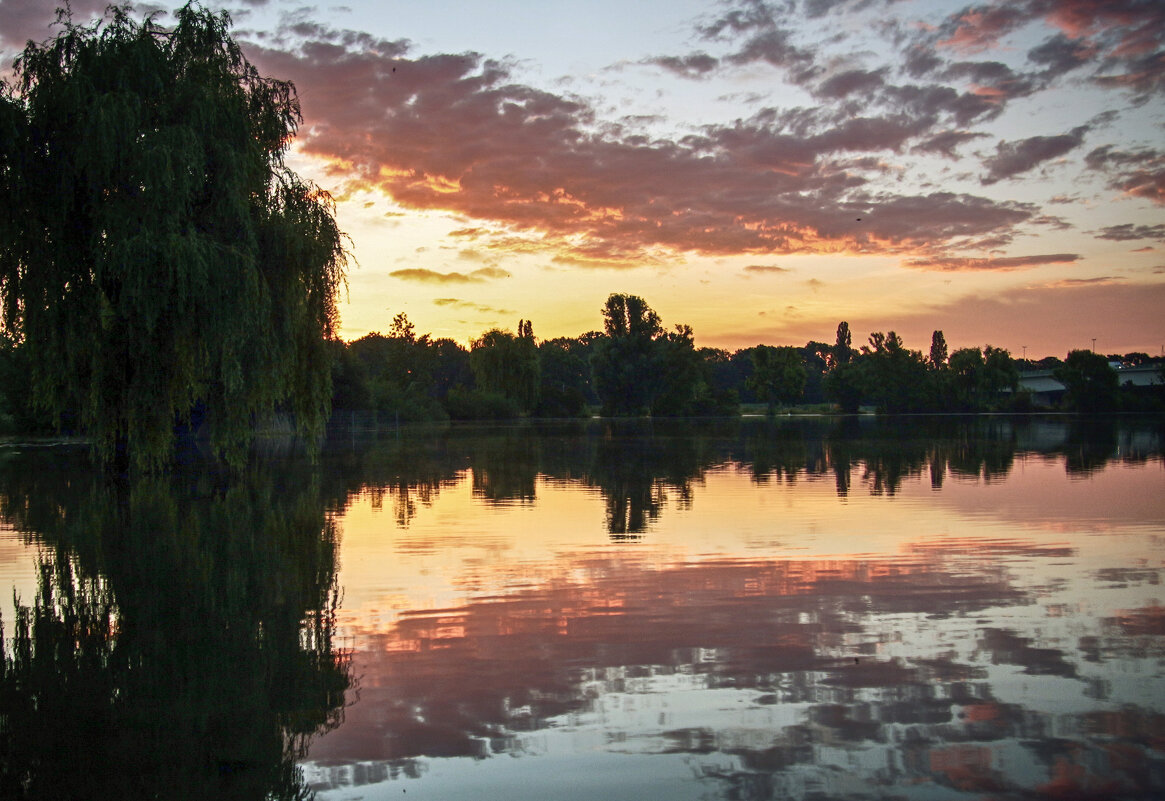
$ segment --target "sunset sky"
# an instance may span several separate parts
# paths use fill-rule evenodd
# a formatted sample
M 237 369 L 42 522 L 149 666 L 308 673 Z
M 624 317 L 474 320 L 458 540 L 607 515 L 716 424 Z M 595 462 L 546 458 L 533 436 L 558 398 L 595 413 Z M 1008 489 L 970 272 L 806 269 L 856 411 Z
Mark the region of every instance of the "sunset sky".
M 332 192 L 355 259 L 341 313 L 344 338 L 387 330 L 394 313 L 406 312 L 419 331 L 467 342 L 493 326 L 514 330 L 520 317 L 530 319 L 540 339 L 601 329 L 600 305 L 612 291 L 642 295 L 668 324 L 692 325 L 698 345 L 730 348 L 833 340 L 838 320 L 848 320 L 858 345 L 870 331 L 896 329 L 910 347 L 926 350 L 936 327 L 953 347 L 994 344 L 1021 356 L 1063 355 L 1071 348 L 1162 353 L 1165 335 L 1165 4 L 1158 0 L 1022 0 L 980 4 L 870 0 L 559 2 L 347 1 L 342 5 L 249 0 L 226 4 L 248 55 L 264 74 L 295 82 L 305 115 L 291 165 Z M 0 0 L 0 50 L 6 70 L 25 40 L 50 36 L 53 0 Z M 107 0 L 72 0 L 75 19 L 99 10 Z

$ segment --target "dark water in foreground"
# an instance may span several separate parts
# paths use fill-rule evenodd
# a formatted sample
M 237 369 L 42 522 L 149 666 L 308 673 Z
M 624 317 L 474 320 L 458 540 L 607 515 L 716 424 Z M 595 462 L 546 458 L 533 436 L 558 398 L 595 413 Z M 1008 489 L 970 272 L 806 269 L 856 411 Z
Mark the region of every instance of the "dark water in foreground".
M 580 799 L 1165 798 L 1165 467 L 1162 420 L 912 418 L 896 421 L 821 419 L 695 423 L 599 422 L 338 435 L 320 466 L 271 453 L 238 478 L 190 465 L 172 476 L 125 484 L 104 482 L 74 450 L 0 447 L 0 586 L 5 658 L 0 683 L 0 798 L 265 798 Z

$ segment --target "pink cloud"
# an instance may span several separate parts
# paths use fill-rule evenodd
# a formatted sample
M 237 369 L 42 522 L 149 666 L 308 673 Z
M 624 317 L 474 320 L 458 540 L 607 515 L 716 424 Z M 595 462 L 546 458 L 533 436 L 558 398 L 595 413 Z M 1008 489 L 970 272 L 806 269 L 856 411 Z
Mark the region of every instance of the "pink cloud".
M 970 53 L 978 52 L 995 47 L 998 39 L 1027 21 L 1027 16 L 1021 7 L 1000 4 L 975 7 L 964 11 L 953 20 L 953 30 L 948 37 L 937 42 L 939 47 L 948 47 L 961 52 Z
M 596 249 L 599 255 L 578 253 L 580 261 L 611 263 L 611 257 L 635 262 L 659 250 L 712 254 L 838 251 L 900 251 L 1009 230 L 1034 215 L 1030 206 L 950 193 L 922 195 L 873 195 L 864 189 L 866 162 L 838 162 L 836 154 L 899 151 L 930 131 L 932 117 L 921 115 L 858 116 L 836 121 L 814 114 L 766 116 L 734 125 L 706 128 L 703 135 L 677 140 L 649 140 L 593 131 L 594 112 L 581 101 L 514 83 L 504 66 L 473 54 L 404 57 L 396 47 L 354 50 L 327 41 L 311 40 L 292 52 L 254 46 L 248 51 L 263 72 L 292 80 L 299 90 L 306 118 L 299 142 L 306 153 L 328 160 L 337 176 L 392 196 L 397 202 L 420 209 L 442 209 L 544 237 L 549 245 Z
M 1127 151 L 1122 151 L 1111 145 L 1106 145 L 1090 151 L 1084 160 L 1088 167 L 1105 173 L 1109 180 L 1109 186 L 1132 196 L 1146 199 L 1158 204 L 1165 204 L 1165 152 L 1146 148 Z
M 27 41 L 41 42 L 55 35 L 60 30 L 56 25 L 58 5 L 63 8 L 65 3 L 44 2 L 46 0 L 4 0 L 0 5 L 0 45 L 23 49 Z M 102 13 L 109 4 L 108 0 L 72 0 L 69 4 L 74 21 L 79 23 Z

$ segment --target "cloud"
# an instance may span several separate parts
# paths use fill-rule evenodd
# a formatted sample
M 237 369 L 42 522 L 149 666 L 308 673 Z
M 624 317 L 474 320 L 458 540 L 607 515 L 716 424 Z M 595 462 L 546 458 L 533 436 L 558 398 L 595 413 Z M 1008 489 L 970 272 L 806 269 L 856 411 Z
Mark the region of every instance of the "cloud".
M 858 69 L 853 69 L 832 76 L 819 83 L 814 93 L 819 96 L 829 98 L 843 98 L 856 92 L 863 93 L 869 93 L 885 85 L 884 75 L 886 70 L 869 71 Z
M 1142 0 L 1065 0 L 1064 2 L 1051 4 L 1048 10 L 1048 20 L 1073 39 L 1085 41 L 1095 45 L 1099 51 L 1099 65 L 1108 73 L 1097 78 L 1099 84 L 1130 90 L 1136 94 L 1147 95 L 1165 90 L 1165 60 L 1162 56 L 1165 44 L 1165 6 L 1158 2 Z
M 987 175 L 981 178 L 981 182 L 987 185 L 1028 172 L 1044 162 L 1064 155 L 1082 144 L 1084 135 L 1089 131 L 1088 126 L 1078 126 L 1066 134 L 1055 136 L 1035 136 L 1013 142 L 1000 142 L 997 146 L 995 155 L 984 162 L 988 170 Z
M 648 59 L 645 63 L 661 67 L 668 71 L 686 78 L 701 78 L 716 70 L 720 65 L 720 60 L 703 52 L 699 52 L 683 56 L 664 56 Z
M 831 342 L 838 319 L 847 319 L 856 341 L 863 339 L 866 332 L 895 329 L 910 347 L 925 347 L 935 329 L 942 329 L 952 346 L 995 344 L 1017 353 L 1022 345 L 1028 345 L 1028 355 L 1065 355 L 1064 341 L 1076 337 L 1085 348 L 1094 334 L 1102 331 L 1109 351 L 1143 349 L 1146 343 L 1160 342 L 1165 335 L 1165 321 L 1159 311 L 1165 307 L 1165 285 L 1128 282 L 1082 283 L 1054 286 L 1039 284 L 1003 292 L 959 297 L 941 305 L 920 306 L 914 314 L 901 313 L 808 318 L 777 326 L 770 335 L 792 342 L 826 339 Z M 1104 320 L 1103 329 L 1093 329 L 1093 323 Z M 741 341 L 742 348 L 754 342 Z
M 713 254 L 905 250 L 1008 230 L 1033 216 L 1034 207 L 948 193 L 911 195 L 868 192 L 864 173 L 878 171 L 868 163 L 837 161 L 836 155 L 900 151 L 914 139 L 930 132 L 930 118 L 905 113 L 837 118 L 811 111 L 766 112 L 749 121 L 705 127 L 699 134 L 670 140 L 625 136 L 595 126 L 596 112 L 581 100 L 516 84 L 505 66 L 474 54 L 403 57 L 394 51 L 354 50 L 322 40 L 307 40 L 292 50 L 253 48 L 249 51 L 264 72 L 291 79 L 299 89 L 307 118 L 299 143 L 304 152 L 331 163 L 336 176 L 392 196 L 397 203 L 419 209 L 441 209 L 540 237 L 544 247 L 568 251 L 562 261 L 595 266 L 633 266 L 657 261 L 665 252 Z
M 1147 225 L 1136 225 L 1128 223 L 1104 227 L 1096 238 L 1119 241 L 1125 241 L 1143 239 L 1157 239 L 1165 241 L 1165 224 Z
M 987 133 L 966 131 L 943 131 L 920 142 L 912 148 L 913 152 L 933 152 L 955 161 L 958 157 L 956 150 L 960 145 L 978 138 L 987 137 Z
M 511 273 L 501 268 L 494 266 L 487 266 L 474 271 L 469 275 L 474 278 L 489 279 L 502 279 L 511 277 Z
M 1085 65 L 1096 56 L 1096 47 L 1087 42 L 1070 38 L 1061 33 L 1048 38 L 1041 44 L 1029 50 L 1027 56 L 1030 61 L 1044 67 L 1048 76 L 1057 76 Z
M 389 276 L 402 280 L 422 283 L 445 284 L 458 284 L 481 283 L 487 280 L 510 277 L 510 272 L 494 267 L 485 267 L 467 274 L 458 272 L 441 273 L 429 269 L 419 268 L 409 268 L 392 271 Z
M 460 233 L 479 249 L 553 252 L 557 264 L 591 267 L 633 267 L 697 254 L 887 253 L 970 253 L 982 242 L 982 254 L 1008 246 L 1021 229 L 1044 218 L 1036 205 L 963 193 L 911 188 L 900 154 L 928 152 L 956 162 L 964 145 L 988 135 L 977 127 L 998 117 L 1011 102 L 1041 90 L 1062 70 L 1090 68 L 1093 74 L 1114 75 L 1115 35 L 1138 25 L 1131 10 L 1085 30 L 1062 21 L 1077 18 L 1059 13 L 1053 35 L 1045 35 L 1053 12 L 1046 0 L 967 7 L 936 27 L 913 30 L 887 19 L 869 35 L 888 37 L 904 58 L 899 65 L 866 64 L 874 50 L 843 51 L 859 33 L 802 27 L 785 7 L 750 1 L 724 4 L 695 31 L 703 49 L 641 61 L 692 79 L 744 66 L 769 65 L 821 101 L 808 108 L 761 108 L 748 118 L 663 135 L 644 132 L 663 128 L 604 123 L 601 111 L 584 97 L 522 85 L 507 64 L 473 53 L 416 55 L 405 40 L 387 41 L 311 23 L 302 13 L 281 32 L 282 40 L 247 49 L 264 73 L 290 78 L 299 89 L 306 118 L 297 147 L 329 164 L 334 178 L 356 188 L 380 191 L 408 209 L 448 211 L 467 221 Z M 984 164 L 982 187 L 1017 178 L 1080 147 L 1090 127 L 1083 124 L 1067 133 L 1000 142 Z M 1045 26 L 1041 43 L 1001 61 L 972 54 L 998 50 L 1003 39 L 1028 24 Z M 1165 192 L 1151 170 L 1109 161 L 1106 170 L 1119 169 L 1122 191 L 1144 196 Z M 799 8 L 814 19 L 854 9 L 869 11 L 878 3 L 821 1 Z M 978 261 L 1002 269 L 1000 258 Z
M 960 271 L 1011 271 L 1027 269 L 1050 264 L 1065 264 L 1077 261 L 1082 257 L 1077 254 L 1062 253 L 1012 257 L 989 257 L 983 258 L 950 256 L 907 260 L 904 265 L 912 268 L 947 272 Z
M 1123 283 L 1127 280 L 1121 277 L 1109 276 L 1102 276 L 1090 278 L 1075 278 L 1063 279 L 1046 283 L 1041 286 L 1049 288 L 1068 288 L 1093 285 L 1108 285 L 1118 283 Z
M 791 273 L 792 269 L 773 265 L 763 265 L 756 264 L 744 266 L 744 271 L 751 273 L 768 274 Z
M 1132 196 L 1147 199 L 1159 204 L 1165 204 L 1165 151 L 1145 148 L 1128 151 L 1117 150 L 1112 144 L 1093 149 L 1085 158 L 1086 165 L 1091 169 L 1104 172 L 1109 180 L 1109 186 Z
M 482 314 L 502 316 L 515 314 L 513 310 L 488 306 L 456 298 L 437 298 L 432 301 L 435 306 L 470 310 Z
M 23 49 L 27 41 L 42 42 L 57 34 L 61 29 L 56 24 L 57 14 L 55 9 L 65 5 L 42 0 L 4 0 L 0 5 L 0 46 Z M 72 0 L 69 4 L 73 20 L 78 23 L 101 15 L 109 4 L 108 0 Z
M 941 35 L 946 36 L 936 41 L 939 47 L 950 48 L 963 53 L 976 53 L 996 47 L 999 39 L 1029 21 L 1029 15 L 1022 3 L 1009 4 L 983 5 L 967 9 L 948 19 L 944 24 Z

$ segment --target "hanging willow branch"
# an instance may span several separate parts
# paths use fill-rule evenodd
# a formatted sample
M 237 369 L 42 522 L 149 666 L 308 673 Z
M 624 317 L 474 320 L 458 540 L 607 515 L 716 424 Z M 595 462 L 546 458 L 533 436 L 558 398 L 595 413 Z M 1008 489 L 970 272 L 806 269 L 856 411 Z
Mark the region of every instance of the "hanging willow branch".
M 330 396 L 330 370 L 325 340 L 335 336 L 337 295 L 348 259 L 329 195 L 288 170 L 283 159 L 302 119 L 293 84 L 260 76 L 229 34 L 230 17 L 190 5 L 178 10 L 174 28 L 132 19 L 128 6 L 111 8 L 102 20 L 82 27 L 61 13 L 57 38 L 27 47 L 15 63 L 15 82 L 0 93 L 0 186 L 6 201 L 0 223 L 0 328 L 30 355 L 33 399 L 59 421 L 88 432 L 107 464 L 125 456 L 134 468 L 155 469 L 172 454 L 175 426 L 204 416 L 217 451 L 233 464 L 242 461 L 256 422 L 280 409 L 293 412 L 300 432 L 314 442 L 326 421 Z

